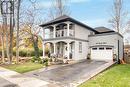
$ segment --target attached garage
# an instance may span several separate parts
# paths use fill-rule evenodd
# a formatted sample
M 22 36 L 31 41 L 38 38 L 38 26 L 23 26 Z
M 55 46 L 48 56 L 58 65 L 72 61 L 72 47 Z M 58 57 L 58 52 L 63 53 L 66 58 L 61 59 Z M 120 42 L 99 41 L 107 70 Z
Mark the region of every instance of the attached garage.
M 103 46 L 105 47 L 92 47 L 91 50 L 91 59 L 94 60 L 99 60 L 104 61 L 113 60 L 113 47 L 107 47 Z

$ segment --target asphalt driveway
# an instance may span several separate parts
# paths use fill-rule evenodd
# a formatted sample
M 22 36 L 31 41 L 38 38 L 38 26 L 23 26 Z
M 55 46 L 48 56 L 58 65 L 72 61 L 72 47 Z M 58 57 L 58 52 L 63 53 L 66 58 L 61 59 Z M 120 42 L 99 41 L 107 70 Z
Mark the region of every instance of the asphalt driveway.
M 50 82 L 51 84 L 55 84 L 60 86 L 58 87 L 70 87 L 72 84 L 77 82 L 78 81 L 83 80 L 81 79 L 85 78 L 86 75 L 88 75 L 94 71 L 92 70 L 94 70 L 103 65 L 108 62 L 100 61 L 90 61 L 86 60 L 86 61 L 81 62 L 70 65 L 62 66 L 52 69 L 48 70 L 46 70 L 39 72 L 34 73 L 31 75 L 30 73 L 30 75 L 42 80 Z

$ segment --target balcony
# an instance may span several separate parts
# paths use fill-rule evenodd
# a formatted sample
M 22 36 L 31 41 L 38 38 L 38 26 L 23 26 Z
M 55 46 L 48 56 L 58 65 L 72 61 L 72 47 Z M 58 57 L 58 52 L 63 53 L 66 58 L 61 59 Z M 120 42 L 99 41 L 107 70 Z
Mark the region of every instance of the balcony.
M 58 37 L 67 37 L 67 29 L 63 29 L 59 30 L 56 30 L 56 34 L 55 32 L 56 36 L 55 35 L 56 39 Z M 49 39 L 54 38 L 54 34 L 53 36 L 54 33 L 52 32 L 48 32 L 46 33 L 45 34 L 45 39 Z M 74 36 L 74 30 L 69 30 L 69 36 Z
M 62 37 L 73 37 L 74 35 L 75 26 L 73 25 L 76 25 L 70 22 L 63 22 L 59 24 L 56 24 L 46 27 L 43 32 L 44 34 L 42 35 L 46 35 L 42 37 L 45 37 L 45 39 L 48 39 Z

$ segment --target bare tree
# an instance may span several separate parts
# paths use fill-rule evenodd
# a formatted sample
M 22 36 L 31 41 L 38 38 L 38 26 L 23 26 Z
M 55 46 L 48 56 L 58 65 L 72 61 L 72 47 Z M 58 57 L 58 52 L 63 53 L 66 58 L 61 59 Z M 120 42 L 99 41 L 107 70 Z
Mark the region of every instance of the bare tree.
M 17 64 L 19 61 L 19 21 L 20 17 L 19 19 L 20 12 L 20 8 L 21 0 L 17 0 L 17 22 L 16 26 L 17 24 L 16 28 L 17 26 L 17 31 L 16 44 L 16 54 Z
M 10 42 L 9 38 L 10 34 L 9 30 L 8 19 L 7 15 L 3 16 L 5 17 L 4 21 L 5 19 L 5 25 L 4 23 L 5 27 L 6 33 L 5 31 L 6 39 L 5 41 L 6 45 L 6 53 L 8 60 L 10 60 L 9 53 L 9 40 Z
M 68 14 L 66 13 L 67 9 L 65 5 L 65 1 L 61 0 L 56 0 L 56 7 L 55 5 L 56 13 L 57 16 L 63 16 L 61 15 Z
M 52 5 L 49 10 L 49 14 L 48 15 L 51 20 L 57 17 L 64 15 L 70 15 L 70 13 L 68 9 L 67 2 L 68 4 L 68 0 L 52 0 Z
M 38 35 L 40 31 L 39 24 L 41 24 L 40 18 L 41 20 L 42 18 L 42 17 L 38 15 L 41 15 L 40 12 L 41 14 L 40 10 L 42 9 L 38 9 L 36 5 L 37 4 L 37 0 L 29 0 L 30 4 L 31 2 L 31 6 L 29 6 L 25 11 L 25 15 L 24 13 L 25 17 L 23 18 L 27 20 L 23 20 L 25 21 L 22 23 L 24 27 L 21 31 L 28 35 L 28 41 L 29 39 L 31 43 L 32 41 L 33 45 L 36 59 L 37 57 L 38 59 L 40 55 L 39 54 L 39 46 L 38 48 L 39 35 Z
M 15 26 L 14 22 L 15 24 L 14 19 L 15 21 L 14 16 L 14 4 L 12 4 L 10 8 L 10 11 L 13 13 L 10 13 L 10 29 L 9 34 L 10 32 L 9 36 L 10 34 L 9 39 L 10 40 L 9 47 L 9 63 L 12 64 L 13 52 L 13 43 L 14 29 L 14 24 Z
M 2 25 L 1 23 L 0 30 L 0 36 L 1 34 L 0 38 L 1 36 L 0 40 L 1 38 L 2 48 L 2 61 L 4 64 L 5 52 L 5 47 L 4 42 L 4 38 L 5 34 L 4 36 L 5 30 L 4 20 Z M 3 17 L 2 17 L 3 19 L 5 18 Z
M 123 7 L 124 7 L 123 3 L 124 5 L 123 0 L 115 0 L 113 1 L 112 12 L 111 17 L 112 17 L 110 21 L 109 19 L 109 22 L 112 26 L 117 32 L 122 33 L 122 29 L 126 26 L 125 19 L 127 15 L 127 11 L 126 13 Z

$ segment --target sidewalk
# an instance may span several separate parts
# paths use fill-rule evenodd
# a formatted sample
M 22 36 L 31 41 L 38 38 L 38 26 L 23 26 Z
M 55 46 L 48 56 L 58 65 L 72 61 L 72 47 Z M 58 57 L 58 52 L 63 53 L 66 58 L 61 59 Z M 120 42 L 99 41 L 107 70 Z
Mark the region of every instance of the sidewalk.
M 49 83 L 45 81 L 40 80 L 33 77 L 29 77 L 18 73 L 4 68 L 0 67 L 0 77 L 14 84 L 16 84 L 20 87 L 46 87 Z
M 0 77 L 0 87 L 19 87 L 17 85 L 10 82 Z

